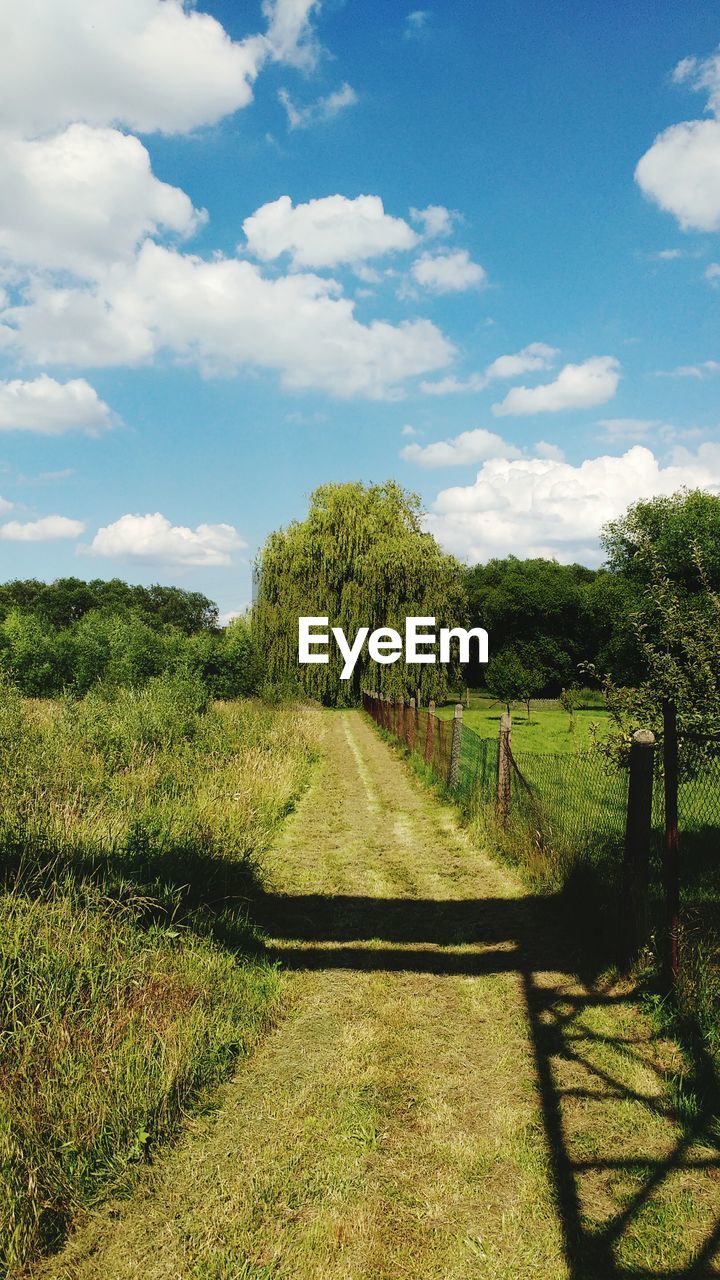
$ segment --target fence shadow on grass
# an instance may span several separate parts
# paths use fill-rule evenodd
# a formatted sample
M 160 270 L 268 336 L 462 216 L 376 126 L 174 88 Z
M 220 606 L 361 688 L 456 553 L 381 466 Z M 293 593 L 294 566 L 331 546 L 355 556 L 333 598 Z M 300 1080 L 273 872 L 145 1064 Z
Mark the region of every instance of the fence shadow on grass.
M 697 1060 L 697 1078 L 684 1081 L 688 1097 L 697 1089 L 698 1105 L 678 1129 L 676 1112 L 668 1098 L 666 1067 L 645 1019 L 632 1018 L 634 995 L 601 984 L 596 973 L 578 975 L 567 933 L 567 919 L 560 897 L 445 901 L 339 896 L 262 894 L 256 905 L 256 916 L 275 942 L 269 949 L 289 969 L 413 972 L 440 975 L 517 974 L 523 987 L 535 1073 L 564 1248 L 570 1280 L 693 1280 L 720 1275 L 720 1197 L 715 1215 L 709 1209 L 698 1227 L 692 1260 L 670 1265 L 663 1217 L 668 1190 L 681 1200 L 692 1192 L 682 1184 L 694 1169 L 720 1181 L 714 1092 L 706 1090 L 710 1064 Z M 663 1134 L 662 1155 L 651 1155 L 628 1140 L 627 1108 L 635 1108 L 636 1136 L 644 1131 Z M 590 1113 L 601 1122 L 595 1127 L 606 1134 L 606 1149 L 596 1152 L 582 1131 L 583 1117 Z M 637 1237 L 644 1220 L 653 1220 L 652 1248 Z

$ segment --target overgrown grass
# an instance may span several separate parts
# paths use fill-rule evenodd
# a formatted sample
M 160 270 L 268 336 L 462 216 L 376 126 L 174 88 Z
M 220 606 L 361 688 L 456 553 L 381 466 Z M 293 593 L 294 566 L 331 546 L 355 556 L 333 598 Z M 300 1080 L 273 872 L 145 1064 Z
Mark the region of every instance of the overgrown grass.
M 277 971 L 264 960 L 247 912 L 263 851 L 308 779 L 316 742 L 316 711 L 300 706 L 268 707 L 252 701 L 205 706 L 202 688 L 190 680 L 153 679 L 144 691 L 95 692 L 80 703 L 28 703 L 6 685 L 0 691 L 0 853 L 3 877 L 0 918 L 0 1270 L 25 1262 L 59 1240 L 76 1210 L 123 1186 L 132 1170 L 176 1125 L 190 1099 L 218 1080 L 238 1054 L 249 1048 L 270 1014 L 278 986 Z

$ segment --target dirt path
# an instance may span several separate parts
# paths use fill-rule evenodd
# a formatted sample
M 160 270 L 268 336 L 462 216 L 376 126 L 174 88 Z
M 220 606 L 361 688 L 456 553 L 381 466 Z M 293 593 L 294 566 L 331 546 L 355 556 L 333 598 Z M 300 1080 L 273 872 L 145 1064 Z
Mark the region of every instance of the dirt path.
M 276 846 L 263 910 L 287 969 L 284 1017 L 221 1095 L 218 1112 L 191 1124 L 180 1144 L 150 1172 L 135 1199 L 110 1206 L 90 1219 L 59 1256 L 33 1274 L 58 1280 L 334 1280 L 577 1280 L 720 1275 L 717 1229 L 720 1167 L 717 1152 L 680 1133 L 664 1094 L 670 1047 L 656 1042 L 627 992 L 582 986 L 567 970 L 551 904 L 524 895 L 516 879 L 471 846 L 448 811 L 420 786 L 359 712 L 326 716 L 326 756 L 312 787 Z

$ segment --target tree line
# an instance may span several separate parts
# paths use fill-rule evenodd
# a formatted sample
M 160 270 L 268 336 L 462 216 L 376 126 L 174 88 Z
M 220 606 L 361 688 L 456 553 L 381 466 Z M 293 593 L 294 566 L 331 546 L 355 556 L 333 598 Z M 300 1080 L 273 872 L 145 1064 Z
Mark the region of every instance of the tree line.
M 363 686 L 396 696 L 442 699 L 462 683 L 486 688 L 501 702 L 562 695 L 571 701 L 573 689 L 592 678 L 607 688 L 646 688 L 651 680 L 659 687 L 669 670 L 689 672 L 698 665 L 698 636 L 705 637 L 705 667 L 719 670 L 717 594 L 720 590 L 720 497 L 704 491 L 687 491 L 637 502 L 602 531 L 605 564 L 595 569 L 538 557 L 526 559 L 511 556 L 468 567 L 443 552 L 423 526 L 419 499 L 392 482 L 381 485 L 339 484 L 323 486 L 312 495 L 308 516 L 271 535 L 257 560 L 259 587 L 253 622 L 261 660 L 271 681 L 299 682 L 304 691 L 332 706 L 356 702 Z M 489 633 L 491 658 L 487 665 L 452 666 L 380 665 L 367 658 L 357 664 L 352 685 L 339 679 L 339 663 L 297 668 L 297 619 L 300 614 L 326 616 L 351 635 L 361 626 L 402 628 L 406 615 L 433 615 L 439 626 L 483 626 Z
M 81 697 L 100 682 L 113 686 L 142 686 L 153 677 L 180 672 L 200 679 L 209 697 L 231 698 L 256 692 L 262 676 L 248 618 L 238 618 L 223 629 L 218 626 L 218 608 L 206 595 L 166 586 L 133 586 L 118 579 L 85 581 L 65 577 L 47 585 L 36 580 L 16 580 L 0 586 L 0 669 L 29 697 L 49 697 L 64 693 Z
M 139 685 L 164 672 L 184 672 L 201 679 L 209 697 L 227 698 L 262 692 L 306 694 L 328 705 L 355 705 L 364 686 L 391 695 L 443 699 L 461 683 L 486 688 L 502 703 L 558 694 L 571 699 L 573 688 L 593 677 L 622 704 L 619 690 L 684 686 L 686 702 L 706 707 L 720 667 L 720 496 L 691 490 L 636 503 L 602 531 L 605 564 L 598 568 L 511 556 L 468 567 L 444 552 L 424 526 L 419 498 L 391 481 L 384 484 L 325 484 L 312 494 L 307 517 L 271 534 L 257 560 L 258 597 L 251 614 L 220 628 L 217 606 L 203 594 L 169 586 L 133 586 L 124 582 L 65 578 L 50 584 L 28 579 L 0 585 L 0 667 L 28 696 L 82 695 L 99 682 L 120 686 Z M 299 667 L 297 657 L 299 615 L 325 616 L 351 636 L 361 627 L 392 627 L 402 633 L 406 616 L 433 616 L 437 627 L 483 627 L 489 632 L 491 658 L 487 666 L 379 664 L 365 655 L 348 681 L 340 680 L 341 656 L 332 653 L 328 664 Z

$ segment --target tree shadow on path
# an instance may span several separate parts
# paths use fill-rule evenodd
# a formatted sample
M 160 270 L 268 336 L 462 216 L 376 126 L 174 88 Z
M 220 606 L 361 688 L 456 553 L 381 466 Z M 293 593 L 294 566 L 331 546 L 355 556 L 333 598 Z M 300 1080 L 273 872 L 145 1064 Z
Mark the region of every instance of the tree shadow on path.
M 711 1092 L 703 1105 L 703 1079 L 684 1078 L 687 1095 L 697 1091 L 699 1107 L 680 1124 L 668 1097 L 667 1064 L 647 1019 L 635 1016 L 636 996 L 631 992 L 604 985 L 592 971 L 578 972 L 564 904 L 558 899 L 540 897 L 451 900 L 388 899 L 354 896 L 261 894 L 252 913 L 274 942 L 269 949 L 287 969 L 458 975 L 517 974 L 522 987 L 538 1092 L 567 1267 L 571 1280 L 691 1280 L 720 1275 L 720 1155 L 712 1134 L 717 1120 Z M 693 1180 L 702 1177 L 702 1212 L 693 1207 L 692 1248 L 666 1242 L 665 1234 L 678 1226 L 678 1205 L 693 1203 Z M 633 1125 L 622 1125 L 629 1106 L 655 1136 L 652 1155 L 633 1146 Z M 587 1132 L 587 1116 L 596 1117 L 603 1149 L 594 1149 Z M 718 1197 L 707 1192 L 714 1178 L 718 1180 Z

